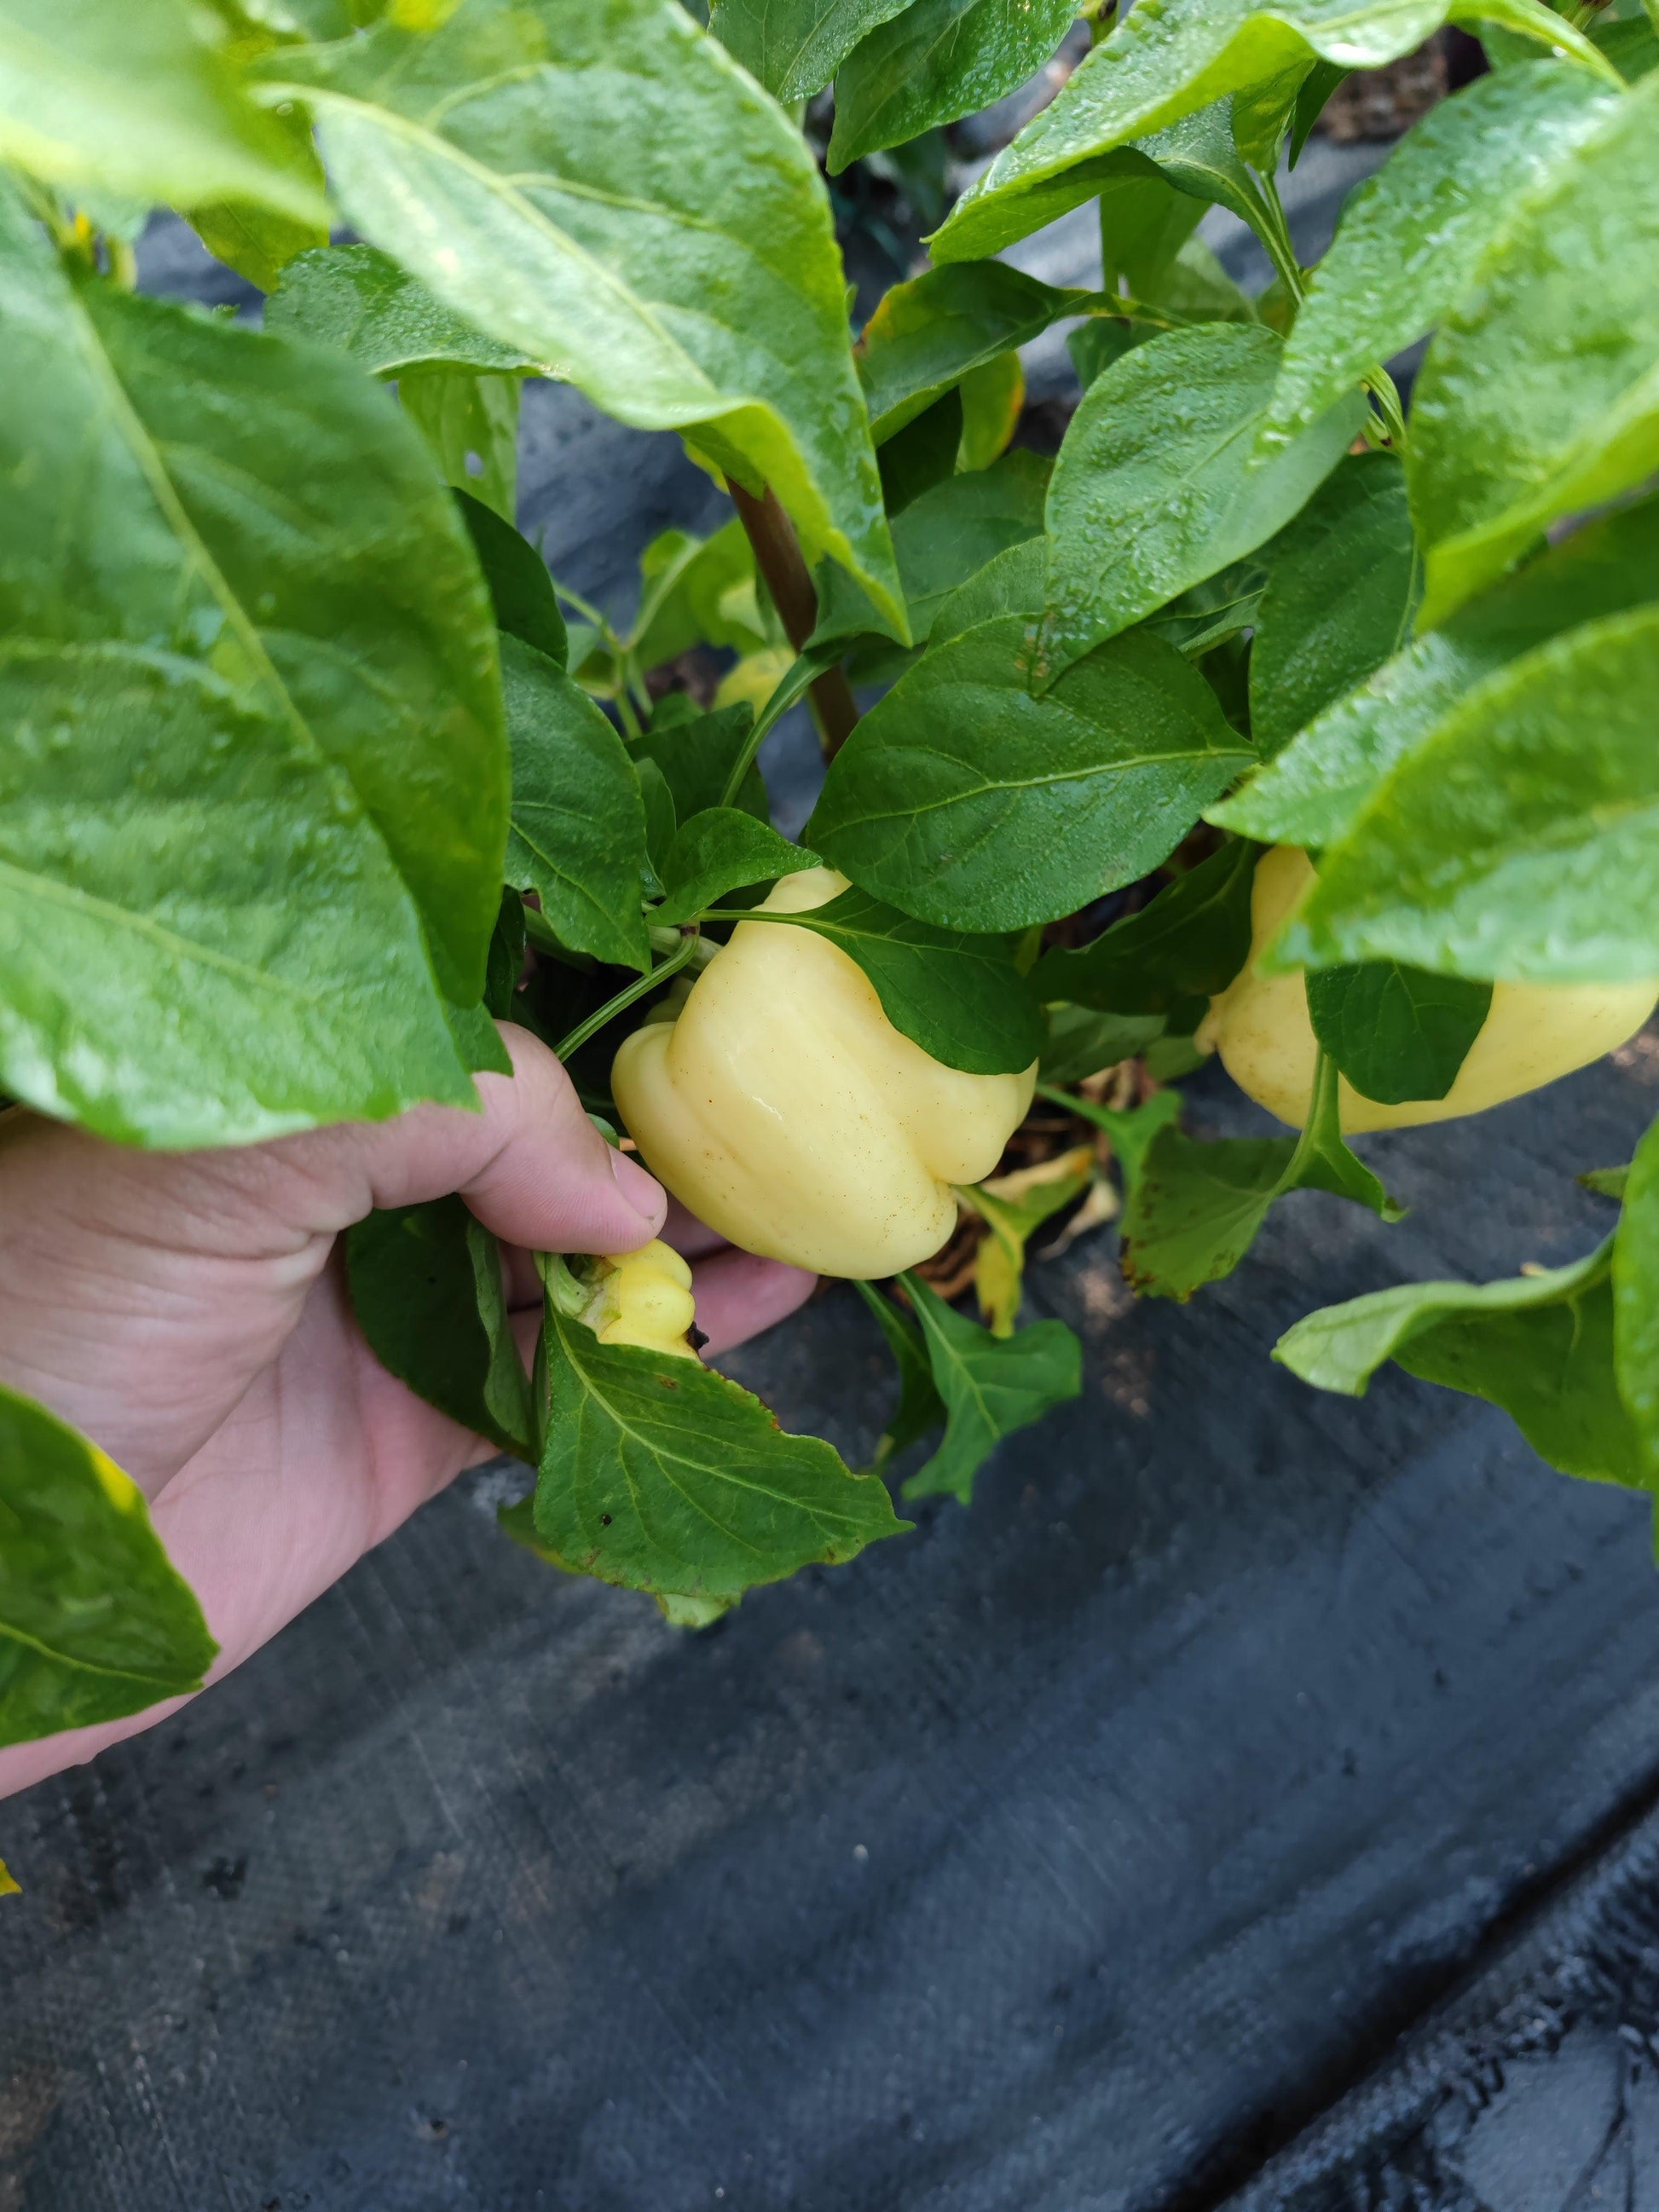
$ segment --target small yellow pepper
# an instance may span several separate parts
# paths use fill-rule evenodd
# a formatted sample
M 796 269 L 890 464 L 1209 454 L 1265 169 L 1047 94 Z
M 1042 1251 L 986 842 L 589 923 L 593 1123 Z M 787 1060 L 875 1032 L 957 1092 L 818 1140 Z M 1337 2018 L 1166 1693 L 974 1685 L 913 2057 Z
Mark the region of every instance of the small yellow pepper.
M 592 1282 L 592 1294 L 580 1317 L 605 1343 L 638 1346 L 659 1352 L 695 1358 L 698 1356 L 686 1336 L 696 1317 L 691 1270 L 683 1256 L 660 1240 L 653 1240 L 635 1251 L 603 1256 L 596 1264 L 602 1271 Z
M 1626 1042 L 1644 1025 L 1659 999 L 1659 981 L 1602 984 L 1495 983 L 1490 1011 L 1446 1097 L 1390 1104 L 1370 1100 L 1340 1080 L 1340 1126 L 1348 1133 L 1417 1125 L 1478 1113 L 1588 1065 Z M 1301 973 L 1266 975 L 1255 971 L 1255 959 L 1312 885 L 1316 872 L 1304 852 L 1282 846 L 1265 854 L 1256 868 L 1253 890 L 1251 957 L 1238 978 L 1212 1002 L 1195 1040 L 1205 1049 L 1217 1049 L 1230 1074 L 1251 1097 L 1290 1126 L 1302 1127 L 1310 1101 L 1317 1048 Z
M 652 1172 L 709 1226 L 742 1248 L 830 1275 L 884 1278 L 930 1255 L 948 1238 L 957 1219 L 953 1183 L 974 1184 L 990 1173 L 1032 1098 L 1036 1066 L 1019 1073 L 976 1075 L 944 1066 L 889 1024 L 872 985 L 848 955 L 808 928 L 744 921 L 708 965 L 677 1012 L 669 1003 L 619 1047 L 611 1073 L 616 1103 Z M 765 901 L 763 911 L 799 913 L 827 902 L 848 886 L 836 872 L 817 867 L 783 878 Z

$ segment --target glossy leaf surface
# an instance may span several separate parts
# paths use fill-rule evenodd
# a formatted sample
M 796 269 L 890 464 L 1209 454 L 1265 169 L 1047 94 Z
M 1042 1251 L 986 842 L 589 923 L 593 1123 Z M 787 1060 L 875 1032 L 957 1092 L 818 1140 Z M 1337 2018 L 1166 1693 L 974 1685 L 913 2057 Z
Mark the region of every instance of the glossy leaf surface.
M 1455 976 L 1433 975 L 1389 961 L 1315 971 L 1305 979 L 1310 1019 L 1319 1044 L 1362 1096 L 1389 1103 L 1443 1098 L 1448 1094 L 1492 1007 L 1492 986 Z
M 1232 842 L 1181 876 L 1138 912 L 1113 925 L 1091 942 L 1078 949 L 1053 948 L 1044 953 L 1031 973 L 1032 988 L 1043 1000 L 1061 1000 L 1121 1014 L 1166 1014 L 1183 1001 L 1215 994 L 1226 988 L 1243 968 L 1251 941 L 1251 902 L 1256 850 L 1246 842 Z
M 805 99 L 828 84 L 846 57 L 872 28 L 909 7 L 912 0 L 713 0 L 709 27 L 730 51 L 781 104 Z
M 106 1455 L 37 1402 L 0 1385 L 0 1510 L 6 1534 L 0 1553 L 0 1745 L 123 1717 L 198 1688 L 217 1650 L 196 1598 L 171 1565 L 152 1527 L 143 1494 Z
M 844 562 L 890 615 L 898 615 L 896 581 L 863 400 L 849 352 L 840 262 L 826 195 L 805 144 L 791 123 L 673 0 L 464 0 L 438 30 L 419 34 L 385 21 L 356 40 L 271 58 L 268 72 L 313 104 L 333 184 L 353 222 L 469 321 L 530 355 L 635 428 L 684 430 L 714 465 L 776 492 L 811 550 Z
M 687 921 L 736 889 L 769 882 L 817 864 L 818 856 L 789 842 L 766 823 L 736 808 L 715 807 L 693 816 L 678 826 L 659 871 L 667 896 L 651 918 L 664 925 Z
M 985 261 L 932 270 L 890 289 L 870 316 L 855 351 L 874 436 L 878 443 L 897 431 L 972 370 L 1040 335 L 1059 316 L 1073 311 L 1089 294 L 1060 290 L 1002 262 Z
M 842 64 L 836 77 L 835 127 L 828 158 L 832 174 L 864 155 L 911 140 L 923 132 L 977 112 L 1023 85 L 1051 56 L 1076 15 L 1075 0 L 915 0 L 868 33 Z
M 489 336 L 435 296 L 391 256 L 371 246 L 349 243 L 301 253 L 284 271 L 280 287 L 266 304 L 265 327 L 337 348 L 375 375 L 398 375 L 409 369 L 458 366 L 496 372 L 532 371 L 543 366 L 534 356 Z
M 1631 89 L 1547 183 L 1522 204 L 1480 271 L 1478 285 L 1442 325 L 1417 381 L 1408 472 L 1413 514 L 1425 549 L 1426 583 L 1420 624 L 1433 625 L 1510 566 L 1557 517 L 1589 508 L 1643 482 L 1659 464 L 1659 75 Z
M 1049 611 L 1043 633 L 1037 678 L 1048 682 L 1093 646 L 1152 613 L 1188 587 L 1261 545 L 1294 515 L 1340 458 L 1358 427 L 1364 402 L 1355 394 L 1269 464 L 1252 466 L 1257 431 L 1277 374 L 1281 347 L 1275 335 L 1261 328 L 1215 325 L 1167 334 L 1131 351 L 1103 373 L 1086 392 L 1064 439 L 1048 493 Z

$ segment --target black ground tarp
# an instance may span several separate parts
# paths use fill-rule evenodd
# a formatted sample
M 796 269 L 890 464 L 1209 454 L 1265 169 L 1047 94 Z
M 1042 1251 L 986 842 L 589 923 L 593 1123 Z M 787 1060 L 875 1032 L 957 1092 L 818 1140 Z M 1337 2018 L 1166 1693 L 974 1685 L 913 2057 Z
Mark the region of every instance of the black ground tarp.
M 1611 1215 L 1571 1175 L 1622 1159 L 1659 1101 L 1659 1054 L 1650 1045 L 1492 1116 L 1366 1146 L 1413 1212 L 1396 1229 L 1314 1193 L 1282 1205 L 1243 1270 L 1184 1310 L 1127 1300 L 1107 1233 L 1033 1276 L 1034 1300 L 1085 1338 L 1086 1396 L 1000 1455 L 971 1511 L 930 1504 L 912 1535 L 756 1596 L 704 1637 L 670 1631 L 645 1601 L 544 1571 L 494 1531 L 490 1474 L 433 1505 L 256 1660 L 174 1722 L 0 1810 L 0 1846 L 27 1893 L 0 1908 L 0 2212 L 1195 2212 L 1200 2207 L 1536 2212 L 1659 2207 L 1659 1601 L 1644 1500 L 1551 1474 L 1498 1413 L 1389 1372 L 1363 1405 L 1313 1395 L 1266 1358 L 1276 1334 L 1313 1304 L 1416 1275 L 1491 1275 L 1584 1250 Z M 872 1322 L 839 1288 L 732 1364 L 784 1417 L 867 1454 L 890 1388 Z M 631 544 L 703 495 L 666 446 L 610 430 L 569 393 L 538 393 L 535 451 L 565 457 L 530 488 L 553 544 L 611 544 L 580 488 L 650 487 Z M 1193 1085 L 1195 1118 L 1218 1128 L 1261 1126 L 1214 1073 Z

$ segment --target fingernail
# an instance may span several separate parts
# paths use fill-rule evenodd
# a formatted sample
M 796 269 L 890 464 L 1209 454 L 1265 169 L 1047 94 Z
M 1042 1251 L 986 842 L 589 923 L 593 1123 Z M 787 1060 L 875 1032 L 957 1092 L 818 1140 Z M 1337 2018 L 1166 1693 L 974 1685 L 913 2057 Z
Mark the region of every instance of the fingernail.
M 653 1228 L 659 1223 L 665 1211 L 665 1195 L 660 1185 L 633 1157 L 612 1147 L 610 1152 L 611 1170 L 620 1193 L 630 1208 Z

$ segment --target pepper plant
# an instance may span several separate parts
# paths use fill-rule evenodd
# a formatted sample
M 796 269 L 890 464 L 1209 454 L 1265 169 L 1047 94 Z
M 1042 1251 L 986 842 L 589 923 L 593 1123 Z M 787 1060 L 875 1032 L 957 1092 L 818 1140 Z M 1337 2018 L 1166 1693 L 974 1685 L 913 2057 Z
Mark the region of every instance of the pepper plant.
M 833 977 L 845 1066 L 883 1055 L 882 1144 L 914 1135 L 917 1219 L 981 1218 L 984 1327 L 913 1272 L 921 1249 L 844 1257 L 898 1363 L 902 1397 L 872 1469 L 857 1473 L 686 1353 L 674 1265 L 547 1255 L 541 1350 L 527 1376 L 507 1333 L 499 1252 L 458 1200 L 370 1218 L 349 1240 L 353 1296 L 372 1346 L 416 1390 L 539 1472 L 510 1529 L 560 1565 L 654 1594 L 674 1620 L 706 1622 L 750 1587 L 896 1532 L 885 1464 L 933 1437 L 903 1493 L 968 1496 L 997 1439 L 1079 1390 L 1079 1346 L 1058 1322 L 1015 1328 L 1026 1240 L 1068 1201 L 1106 1211 L 1084 1146 L 1038 1175 L 992 1173 L 1030 1094 L 1106 1132 L 1125 1177 L 1124 1266 L 1140 1291 L 1182 1298 L 1238 1265 L 1271 1204 L 1298 1187 L 1397 1212 L 1343 1132 L 1478 1109 L 1622 1042 L 1659 989 L 1659 40 L 1647 15 L 1516 0 L 1158 0 L 1090 8 L 1087 58 L 947 214 L 924 272 L 894 287 L 855 335 L 825 188 L 796 107 L 834 82 L 830 168 L 911 142 L 1015 88 L 1075 33 L 1073 0 L 0 0 L 0 1084 L 13 1101 L 132 1146 L 218 1146 L 473 1096 L 510 1014 L 558 1048 L 592 1114 L 675 1181 L 673 1048 L 722 972 Z M 1383 1361 L 1498 1402 L 1559 1468 L 1650 1488 L 1659 1468 L 1659 1136 L 1601 1177 L 1619 1225 L 1579 1263 L 1500 1284 L 1397 1284 L 1299 1323 L 1278 1354 L 1312 1384 L 1358 1393 Z M 199 1682 L 212 1643 L 122 1474 L 42 1407 L 0 1391 L 0 1741 L 120 1715 Z M 519 398 L 526 376 L 565 380 L 625 425 L 678 432 L 733 503 L 723 529 L 654 544 L 626 631 L 562 592 L 513 521 Z M 1345 73 L 1396 58 L 1452 21 L 1480 33 L 1492 70 L 1429 113 L 1352 201 L 1324 259 L 1300 266 L 1274 183 Z M 1166 1089 L 1137 1102 L 1085 1080 L 1139 1053 L 1169 1073 L 1213 1047 L 1301 1135 L 1199 1142 Z M 136 293 L 132 245 L 159 205 L 268 295 L 261 329 Z M 715 1133 L 753 1241 L 789 1256 L 824 1132 L 795 1124 L 768 1161 Z M 1012 449 L 1023 343 L 1063 320 L 1086 389 L 1054 461 Z M 781 713 L 808 699 L 830 765 L 800 841 L 774 828 L 755 757 Z M 1099 206 L 1101 289 L 1054 289 L 997 257 L 1084 203 Z M 610 1066 L 640 1024 L 675 1024 L 659 1088 L 628 1127 Z M 1194 236 L 1208 204 L 1254 228 L 1275 276 L 1249 298 Z M 652 696 L 651 668 L 700 643 L 738 656 L 714 708 Z M 959 1100 L 998 1100 L 988 1157 L 943 1171 Z M 791 1032 L 809 1055 L 830 1018 L 804 984 Z M 1430 336 L 1408 410 L 1384 365 Z M 629 1320 L 638 1282 L 674 1322 Z

